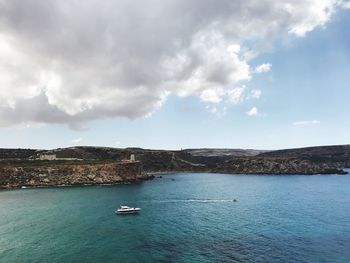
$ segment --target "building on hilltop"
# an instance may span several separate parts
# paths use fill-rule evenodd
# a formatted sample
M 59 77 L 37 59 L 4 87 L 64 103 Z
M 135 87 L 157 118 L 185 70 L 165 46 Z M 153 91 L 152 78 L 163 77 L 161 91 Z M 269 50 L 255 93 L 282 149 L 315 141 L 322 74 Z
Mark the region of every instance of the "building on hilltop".
M 46 160 L 51 161 L 55 160 L 68 161 L 82 161 L 83 159 L 68 157 L 63 157 L 65 158 L 59 157 L 58 158 L 56 154 L 51 154 L 47 153 L 45 154 L 41 154 L 34 158 L 34 159 L 39 160 Z
M 55 160 L 57 159 L 56 154 L 40 154 L 38 159 L 41 160 Z

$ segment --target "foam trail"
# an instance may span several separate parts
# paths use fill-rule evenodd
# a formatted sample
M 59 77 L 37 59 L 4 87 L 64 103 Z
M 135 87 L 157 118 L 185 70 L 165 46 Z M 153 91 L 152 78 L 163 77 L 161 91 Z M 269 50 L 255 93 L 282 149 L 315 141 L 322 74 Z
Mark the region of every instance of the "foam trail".
M 234 202 L 234 200 L 232 199 L 170 199 L 168 200 L 152 200 L 142 201 L 140 202 L 158 203 L 182 203 L 180 202 L 187 203 L 212 203 L 229 202 Z

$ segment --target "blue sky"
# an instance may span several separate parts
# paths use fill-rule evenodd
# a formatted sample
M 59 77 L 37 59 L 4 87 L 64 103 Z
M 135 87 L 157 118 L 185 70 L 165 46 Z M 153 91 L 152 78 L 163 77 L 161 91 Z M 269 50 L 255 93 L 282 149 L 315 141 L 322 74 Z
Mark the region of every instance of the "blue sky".
M 217 88 L 219 100 L 216 93 L 208 99 L 203 91 L 173 90 L 163 97 L 162 89 L 150 90 L 130 106 L 134 110 L 123 115 L 124 109 L 103 110 L 97 111 L 85 120 L 85 115 L 77 120 L 77 126 L 74 118 L 50 122 L 50 114 L 41 120 L 22 117 L 26 112 L 19 112 L 21 121 L 11 123 L 8 121 L 0 127 L 0 147 L 17 148 L 53 148 L 80 145 L 88 145 L 118 147 L 138 147 L 160 149 L 203 148 L 203 147 L 224 148 L 277 149 L 319 145 L 346 144 L 350 143 L 349 101 L 350 97 L 350 32 L 348 28 L 350 21 L 350 13 L 348 9 L 339 9 L 322 25 L 316 25 L 303 36 L 294 36 L 284 31 L 278 32 L 270 43 L 253 58 L 248 60 L 238 59 L 238 67 L 248 63 L 250 68 L 250 77 L 236 83 L 234 89 L 244 87 L 244 93 L 237 102 L 232 103 Z M 107 94 L 106 99 L 102 99 L 102 104 L 115 105 L 128 102 L 130 95 L 121 98 L 117 97 L 110 101 Z M 64 108 L 70 117 L 80 116 L 81 109 L 76 113 L 75 104 L 65 101 Z M 257 66 L 270 63 L 272 68 L 261 74 L 253 73 Z M 47 88 L 45 92 L 50 105 L 63 98 L 56 95 L 55 100 L 51 99 Z M 27 98 L 11 97 L 4 92 L 2 96 L 14 100 L 18 103 Z M 94 100 L 89 97 L 82 105 L 87 105 L 87 113 L 93 110 L 88 103 Z M 243 39 L 239 44 L 242 51 L 245 47 Z M 253 98 L 252 91 L 259 91 L 259 95 Z M 179 81 L 178 85 L 188 85 L 189 82 Z M 13 112 L 15 107 L 10 105 L 13 118 L 17 118 Z M 171 85 L 163 80 L 160 85 Z M 151 107 L 146 103 L 156 100 Z M 52 120 L 58 115 L 52 112 Z M 57 104 L 55 108 L 60 108 L 62 104 Z M 42 106 L 43 111 L 51 111 Z M 1 116 L 5 119 L 5 109 Z M 139 77 L 136 68 L 135 78 Z M 248 37 L 255 45 L 256 41 Z M 98 99 L 100 93 L 94 93 Z M 157 75 L 157 68 L 152 69 Z M 111 90 L 111 97 L 116 95 Z M 68 93 L 76 87 L 72 87 Z

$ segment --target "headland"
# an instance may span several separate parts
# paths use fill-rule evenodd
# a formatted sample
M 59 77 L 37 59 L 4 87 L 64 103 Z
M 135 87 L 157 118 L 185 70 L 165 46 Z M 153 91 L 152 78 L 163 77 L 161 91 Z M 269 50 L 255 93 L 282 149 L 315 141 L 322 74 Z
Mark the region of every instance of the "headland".
M 170 172 L 199 172 L 241 174 L 256 174 L 260 175 L 269 174 L 282 175 L 305 174 L 309 175 L 316 174 L 345 174 L 344 168 L 350 167 L 350 145 L 339 145 L 335 146 L 323 146 L 273 151 L 234 149 L 188 149 L 176 151 L 164 150 L 155 150 L 136 148 L 83 147 L 77 147 L 61 148 L 50 150 L 22 149 L 0 149 L 0 188 L 8 188 L 81 185 L 116 184 L 141 181 L 154 178 L 154 174 Z

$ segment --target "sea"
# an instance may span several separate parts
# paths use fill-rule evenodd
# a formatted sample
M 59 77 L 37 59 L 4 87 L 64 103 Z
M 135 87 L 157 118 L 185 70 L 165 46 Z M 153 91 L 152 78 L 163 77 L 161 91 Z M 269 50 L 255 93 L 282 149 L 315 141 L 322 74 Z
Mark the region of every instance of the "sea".
M 127 185 L 68 187 L 4 190 L 0 190 L 0 262 L 13 263 L 56 262 L 211 262 L 350 262 L 350 175 L 317 175 L 309 176 L 301 175 L 279 176 L 236 175 L 200 173 L 176 173 L 163 175 L 151 181 Z M 141 213 L 134 215 L 118 215 L 114 212 L 121 204 L 142 208 Z

